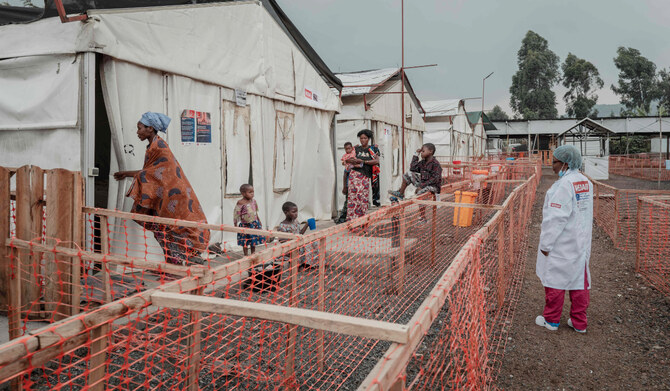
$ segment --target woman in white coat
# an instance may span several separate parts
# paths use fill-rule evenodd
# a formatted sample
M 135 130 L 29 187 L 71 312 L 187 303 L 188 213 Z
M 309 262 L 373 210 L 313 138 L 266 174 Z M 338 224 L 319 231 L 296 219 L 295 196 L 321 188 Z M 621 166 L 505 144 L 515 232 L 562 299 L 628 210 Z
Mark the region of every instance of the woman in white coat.
M 570 145 L 564 145 L 555 149 L 552 170 L 560 176 L 546 194 L 543 209 L 543 218 L 537 258 L 536 272 L 545 288 L 545 306 L 543 314 L 536 318 L 536 324 L 551 330 L 558 330 L 565 296 L 565 290 L 569 291 L 571 306 L 568 325 L 578 332 L 585 332 L 587 327 L 586 311 L 590 300 L 589 291 L 591 284 L 589 261 L 591 250 L 593 211 L 593 184 L 579 170 L 582 164 L 582 158 L 578 149 Z

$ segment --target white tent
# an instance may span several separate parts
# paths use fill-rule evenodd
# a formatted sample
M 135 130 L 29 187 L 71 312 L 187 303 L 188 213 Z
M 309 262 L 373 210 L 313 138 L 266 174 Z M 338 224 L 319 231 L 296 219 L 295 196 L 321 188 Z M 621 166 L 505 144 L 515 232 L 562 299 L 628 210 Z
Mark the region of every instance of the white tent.
M 464 160 L 473 155 L 473 148 L 475 140 L 473 129 L 468 119 L 463 99 L 452 99 L 450 100 L 444 100 L 423 102 L 422 105 L 425 111 L 425 116 L 427 132 L 424 135 L 424 141 L 432 143 L 436 145 L 437 151 L 436 155 L 441 159 Z
M 337 74 L 343 84 L 342 95 L 342 111 L 337 116 L 336 141 L 338 157 L 344 153 L 344 143 L 348 141 L 355 145 L 359 142 L 356 136 L 359 131 L 366 128 L 372 130 L 375 136 L 375 142 L 380 150 L 380 200 L 383 204 L 388 202 L 387 191 L 400 187 L 402 172 L 402 120 L 401 81 L 399 68 L 388 68 L 385 69 Z M 405 171 L 409 170 L 409 165 L 415 152 L 422 144 L 425 125 L 420 108 L 420 103 L 405 75 L 405 92 L 404 96 L 405 114 Z M 343 168 L 338 158 L 338 189 L 341 191 Z M 343 205 L 344 197 L 339 191 L 338 206 Z
M 94 165 L 101 160 L 108 160 L 110 178 L 97 178 L 101 182 L 108 182 L 108 207 L 129 210 L 132 201 L 124 197 L 130 181 L 117 182 L 110 175 L 116 171 L 142 168 L 145 145 L 136 138 L 136 123 L 144 111 L 164 112 L 173 119 L 165 138 L 196 191 L 210 224 L 232 224 L 232 213 L 242 183 L 253 182 L 263 225 L 271 228 L 282 220 L 281 204 L 288 199 L 299 204 L 301 218 L 330 219 L 333 202 L 332 190 L 335 182 L 331 129 L 335 112 L 341 107 L 338 97 L 332 92 L 315 55 L 296 42 L 303 37 L 294 35 L 258 1 L 195 5 L 88 11 L 88 21 L 62 24 L 58 18 L 48 18 L 26 24 L 0 26 L 0 161 L 0 165 L 13 166 L 32 163 L 46 169 L 58 167 L 83 171 L 87 187 L 86 204 L 94 205 Z M 107 148 L 100 146 L 106 128 Z M 101 126 L 104 115 L 109 119 Z

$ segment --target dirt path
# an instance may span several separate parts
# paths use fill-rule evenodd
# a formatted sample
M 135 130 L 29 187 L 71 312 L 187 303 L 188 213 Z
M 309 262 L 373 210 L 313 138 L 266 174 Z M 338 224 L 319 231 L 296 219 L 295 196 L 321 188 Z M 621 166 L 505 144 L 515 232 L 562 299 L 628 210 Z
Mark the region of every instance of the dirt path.
M 666 297 L 646 284 L 634 271 L 635 253 L 616 250 L 602 229 L 594 227 L 591 262 L 592 285 L 588 332 L 583 335 L 575 332 L 567 326 L 569 300 L 567 296 L 559 330 L 552 332 L 535 325 L 533 319 L 542 312 L 544 301 L 543 287 L 535 274 L 535 259 L 540 231 L 542 205 L 546 191 L 557 178 L 553 173 L 545 169 L 533 212 L 524 285 L 515 315 L 497 385 L 505 390 L 642 390 L 670 390 L 670 297 Z

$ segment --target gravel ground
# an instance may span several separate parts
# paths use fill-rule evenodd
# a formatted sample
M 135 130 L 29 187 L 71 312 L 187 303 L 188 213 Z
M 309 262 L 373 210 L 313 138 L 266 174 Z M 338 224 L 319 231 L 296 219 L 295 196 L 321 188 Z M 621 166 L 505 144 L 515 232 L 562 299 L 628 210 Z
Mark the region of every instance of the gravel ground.
M 556 179 L 555 175 L 545 170 L 533 211 L 524 286 L 512 326 L 497 386 L 504 389 L 555 390 L 670 390 L 670 299 L 648 285 L 634 270 L 635 253 L 617 250 L 602 229 L 594 227 L 591 262 L 592 285 L 588 332 L 582 335 L 575 332 L 566 325 L 570 303 L 567 298 L 559 331 L 551 332 L 534 324 L 534 318 L 542 312 L 544 301 L 543 288 L 535 273 L 535 257 L 540 230 L 542 204 L 545 192 Z M 617 176 L 607 182 L 625 188 L 655 188 L 657 183 Z

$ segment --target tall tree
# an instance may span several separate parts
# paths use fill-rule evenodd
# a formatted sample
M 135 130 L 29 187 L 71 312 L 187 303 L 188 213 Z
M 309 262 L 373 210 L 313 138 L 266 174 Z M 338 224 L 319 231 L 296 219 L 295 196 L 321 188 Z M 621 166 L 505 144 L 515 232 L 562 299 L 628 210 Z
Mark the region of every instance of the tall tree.
M 566 103 L 566 111 L 569 117 L 584 118 L 590 115 L 593 107 L 597 102 L 598 97 L 592 90 L 602 88 L 604 84 L 603 80 L 599 76 L 599 72 L 595 66 L 590 62 L 584 59 L 579 58 L 570 52 L 562 65 L 562 74 L 563 72 L 562 84 L 569 90 L 564 94 L 563 98 Z
M 617 51 L 617 57 L 614 58 L 614 64 L 619 70 L 618 86 L 612 85 L 611 88 L 614 93 L 620 96 L 620 101 L 626 108 L 628 113 L 638 111 L 649 113 L 651 101 L 658 96 L 656 78 L 656 65 L 651 61 L 642 55 L 637 49 L 631 48 L 619 47 Z
M 491 111 L 487 113 L 487 115 L 491 121 L 502 121 L 507 120 L 510 118 L 507 114 L 499 105 L 495 105 Z
M 528 31 L 518 52 L 518 70 L 512 79 L 510 104 L 513 110 L 525 119 L 549 119 L 556 118 L 558 114 L 556 107 L 556 94 L 551 90 L 559 79 L 559 57 L 549 49 L 547 40 L 532 31 Z
M 666 109 L 670 109 L 670 70 L 663 69 L 658 72 L 658 79 L 657 89 L 659 101 L 659 107 L 665 107 Z

